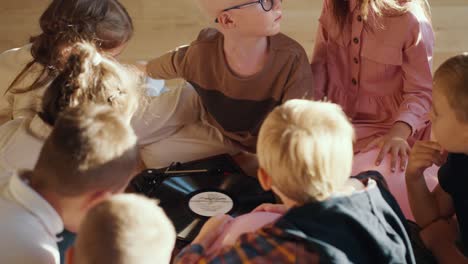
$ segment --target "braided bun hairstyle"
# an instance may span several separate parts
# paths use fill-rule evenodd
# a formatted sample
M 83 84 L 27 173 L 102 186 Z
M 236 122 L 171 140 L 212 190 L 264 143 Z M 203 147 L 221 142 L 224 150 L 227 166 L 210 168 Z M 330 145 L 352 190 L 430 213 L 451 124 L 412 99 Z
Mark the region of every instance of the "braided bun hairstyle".
M 132 37 L 133 31 L 133 25 L 130 17 L 123 5 L 116 0 L 53 0 L 52 2 L 41 16 L 39 22 L 42 33 L 29 39 L 32 44 L 31 53 L 33 60 L 29 62 L 12 83 L 9 88 L 12 92 L 19 93 L 31 91 L 42 87 L 48 84 L 62 69 L 66 61 L 68 53 L 63 51 L 77 42 L 84 41 L 93 43 L 101 50 L 111 50 L 119 47 L 127 42 Z M 44 67 L 37 77 L 29 87 L 16 87 L 20 82 L 29 72 L 35 63 Z
M 68 108 L 75 107 L 89 103 L 110 105 L 114 109 L 124 116 L 126 120 L 130 120 L 138 107 L 139 103 L 143 101 L 143 93 L 144 79 L 137 69 L 119 63 L 112 58 L 100 54 L 92 43 L 81 42 L 74 45 L 71 49 L 68 60 L 63 69 L 46 89 L 42 101 L 42 109 L 39 115 L 46 123 L 53 126 L 59 114 Z

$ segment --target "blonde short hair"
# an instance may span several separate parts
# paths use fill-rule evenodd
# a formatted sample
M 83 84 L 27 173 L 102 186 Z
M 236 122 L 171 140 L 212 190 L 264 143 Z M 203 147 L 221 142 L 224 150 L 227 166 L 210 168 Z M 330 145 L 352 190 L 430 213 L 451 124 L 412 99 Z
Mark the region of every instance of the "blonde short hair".
M 302 204 L 313 201 L 320 201 L 329 197 L 337 188 L 341 187 L 350 175 L 353 156 L 353 144 L 354 132 L 352 126 L 339 106 L 335 104 L 324 102 L 317 102 L 297 99 L 288 101 L 271 112 L 265 120 L 260 130 L 257 148 L 259 164 L 271 178 L 273 185 L 284 195 L 298 203 Z
M 74 260 L 79 264 L 82 263 L 91 264 L 95 263 L 132 264 L 159 263 L 169 263 L 171 257 L 171 253 L 175 243 L 175 232 L 174 228 L 162 209 L 156 203 L 156 201 L 145 197 L 133 194 L 116 195 L 92 208 L 82 222 L 75 246 Z
M 59 117 L 54 128 L 44 144 L 33 172 L 32 182 L 39 188 L 45 188 L 66 197 L 77 196 L 96 190 L 119 190 L 127 184 L 131 175 L 138 166 L 139 157 L 136 145 L 137 139 L 129 123 L 122 119 L 119 113 L 115 112 L 111 107 L 104 105 L 85 104 L 81 106 L 65 110 Z

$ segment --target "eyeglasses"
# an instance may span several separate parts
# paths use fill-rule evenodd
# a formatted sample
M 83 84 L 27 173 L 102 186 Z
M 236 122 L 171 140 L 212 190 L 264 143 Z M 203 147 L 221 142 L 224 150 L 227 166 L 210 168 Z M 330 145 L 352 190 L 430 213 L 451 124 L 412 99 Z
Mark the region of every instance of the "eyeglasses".
M 250 2 L 243 4 L 238 5 L 227 8 L 222 10 L 223 12 L 235 9 L 241 9 L 241 8 L 253 5 L 260 4 L 262 8 L 265 12 L 268 12 L 272 10 L 274 6 L 275 2 L 275 0 L 258 0 L 256 1 Z M 216 18 L 215 21 L 215 23 L 219 23 L 218 18 Z M 281 1 L 283 0 L 278 0 Z

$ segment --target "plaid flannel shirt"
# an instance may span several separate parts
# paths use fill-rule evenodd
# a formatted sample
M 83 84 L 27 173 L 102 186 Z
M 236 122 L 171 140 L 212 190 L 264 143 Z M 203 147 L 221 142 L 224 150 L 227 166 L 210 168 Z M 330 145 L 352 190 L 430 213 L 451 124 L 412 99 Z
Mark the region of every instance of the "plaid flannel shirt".
M 190 245 L 180 252 L 174 263 L 207 263 L 214 264 L 237 263 L 313 263 L 319 263 L 319 255 L 312 247 L 301 238 L 288 234 L 274 224 L 271 224 L 253 233 L 248 233 L 241 236 L 234 246 L 225 247 L 221 249 L 214 254 L 208 256 L 202 246 L 198 244 L 194 244 Z

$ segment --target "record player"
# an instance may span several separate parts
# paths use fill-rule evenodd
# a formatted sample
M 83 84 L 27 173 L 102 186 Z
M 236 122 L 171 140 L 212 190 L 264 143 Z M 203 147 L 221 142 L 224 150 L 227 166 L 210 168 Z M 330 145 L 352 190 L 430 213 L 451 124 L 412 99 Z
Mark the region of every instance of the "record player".
M 148 169 L 139 174 L 131 183 L 132 188 L 137 192 L 160 201 L 160 205 L 174 224 L 177 234 L 178 240 L 188 243 L 194 239 L 207 219 L 218 214 L 228 214 L 234 217 L 247 213 L 262 203 L 274 203 L 275 199 L 272 193 L 263 191 L 257 180 L 245 174 L 228 153 L 220 155 L 186 163 L 173 163 L 169 167 L 161 169 Z

